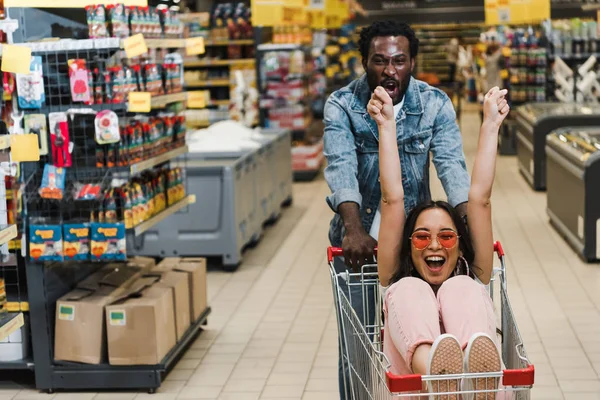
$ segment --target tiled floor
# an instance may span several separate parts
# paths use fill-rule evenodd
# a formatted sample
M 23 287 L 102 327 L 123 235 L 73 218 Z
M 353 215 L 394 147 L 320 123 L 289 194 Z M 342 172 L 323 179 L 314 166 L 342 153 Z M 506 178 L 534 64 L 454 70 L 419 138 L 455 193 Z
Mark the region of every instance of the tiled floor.
M 157 394 L 119 393 L 90 393 L 43 395 L 10 382 L 0 383 L 0 400 L 17 399 L 152 399 L 157 400 L 180 399 L 280 399 L 333 400 L 337 398 L 337 340 L 330 282 L 325 257 L 328 223 L 332 213 L 323 200 L 329 190 L 322 179 L 311 183 L 295 185 L 294 204 L 276 225 L 267 231 L 262 242 L 247 254 L 243 265 L 237 273 L 209 272 L 209 296 L 213 310 L 208 326 L 172 373 Z M 530 356 L 536 367 L 536 383 L 533 399 L 600 399 L 600 266 L 583 264 L 548 224 L 545 212 L 545 197 L 543 193 L 533 193 L 519 175 L 514 157 L 499 158 L 493 204 L 496 238 L 502 241 L 508 257 L 508 279 L 510 296 Z M 470 166 L 476 146 L 479 122 L 476 114 L 465 114 L 462 124 L 466 154 Z M 432 183 L 436 197 L 444 197 L 438 181 Z

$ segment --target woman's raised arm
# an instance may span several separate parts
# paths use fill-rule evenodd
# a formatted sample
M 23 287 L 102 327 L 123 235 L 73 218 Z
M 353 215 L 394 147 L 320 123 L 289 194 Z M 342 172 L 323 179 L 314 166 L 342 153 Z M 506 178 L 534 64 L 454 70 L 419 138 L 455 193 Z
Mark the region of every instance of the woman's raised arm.
M 402 183 L 402 174 L 396 136 L 396 126 L 392 100 L 382 87 L 377 87 L 374 92 L 367 108 L 369 113 L 377 123 L 379 131 L 379 157 L 380 179 L 382 198 L 380 209 L 381 213 L 381 221 L 378 239 L 378 251 L 377 256 L 379 277 L 381 285 L 388 286 L 394 274 L 400 266 L 399 256 L 402 243 L 402 235 L 405 221 L 404 194 Z
M 473 244 L 475 256 L 474 264 L 477 268 L 477 276 L 484 284 L 488 284 L 492 276 L 493 264 L 493 238 L 491 204 L 492 189 L 495 173 L 499 128 L 510 110 L 505 98 L 507 91 L 494 87 L 486 94 L 484 102 L 484 120 L 481 127 L 477 151 L 473 168 L 467 208 L 468 224 Z

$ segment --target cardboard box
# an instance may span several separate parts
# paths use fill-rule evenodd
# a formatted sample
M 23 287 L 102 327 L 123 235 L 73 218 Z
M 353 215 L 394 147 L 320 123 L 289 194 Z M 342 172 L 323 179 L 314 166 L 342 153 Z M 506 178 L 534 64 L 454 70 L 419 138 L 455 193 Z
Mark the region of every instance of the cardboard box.
M 78 284 L 76 289 L 59 299 L 56 304 L 55 331 L 55 346 L 54 355 L 56 360 L 78 362 L 90 364 L 100 364 L 106 360 L 106 334 L 104 318 L 104 308 L 124 293 L 129 285 L 141 276 L 141 269 L 136 267 L 125 267 L 121 264 L 117 265 L 110 264 L 100 269 Z
M 156 265 L 156 263 L 155 259 L 148 257 L 139 256 L 135 256 L 128 259 L 128 265 L 141 267 L 143 271 L 149 271 L 153 269 Z
M 171 289 L 173 293 L 174 309 L 177 340 L 181 340 L 183 336 L 191 324 L 191 315 L 190 286 L 188 274 L 182 272 L 171 270 L 172 271 L 160 272 L 154 272 L 155 276 L 160 276 L 160 280 L 157 284 Z M 152 276 L 152 272 L 151 274 L 145 276 Z
M 172 269 L 180 263 L 182 259 L 178 257 L 167 257 L 169 258 L 165 258 L 159 263 L 158 263 L 156 267 L 160 269 L 167 270 Z
M 176 343 L 176 337 L 173 294 L 173 289 L 159 283 L 159 278 L 146 277 L 138 280 L 127 293 L 112 304 L 106 307 L 107 329 L 109 364 L 114 365 L 155 365 L 160 363 Z
M 206 258 L 184 258 L 177 268 L 178 271 L 187 272 L 190 274 L 192 305 L 192 313 L 193 321 L 197 321 L 208 306 L 207 295 L 207 267 Z
M 207 280 L 206 258 L 186 258 L 178 259 L 173 258 L 166 259 L 157 265 L 154 271 L 167 271 L 171 270 L 188 273 L 190 285 L 191 315 L 192 323 L 196 322 L 200 317 L 202 313 L 206 310 L 208 304 L 207 299 Z M 175 260 L 179 261 L 176 264 Z

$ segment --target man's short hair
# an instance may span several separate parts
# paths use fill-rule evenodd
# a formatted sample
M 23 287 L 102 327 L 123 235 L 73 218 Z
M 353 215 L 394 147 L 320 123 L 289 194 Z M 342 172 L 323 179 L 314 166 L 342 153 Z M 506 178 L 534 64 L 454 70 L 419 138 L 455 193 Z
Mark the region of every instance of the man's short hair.
M 410 53 L 410 57 L 413 58 L 417 57 L 419 46 L 419 42 L 413 30 L 407 23 L 389 20 L 377 21 L 361 30 L 358 44 L 361 55 L 365 63 L 368 59 L 369 51 L 372 40 L 376 37 L 403 36 L 407 38 L 409 42 Z

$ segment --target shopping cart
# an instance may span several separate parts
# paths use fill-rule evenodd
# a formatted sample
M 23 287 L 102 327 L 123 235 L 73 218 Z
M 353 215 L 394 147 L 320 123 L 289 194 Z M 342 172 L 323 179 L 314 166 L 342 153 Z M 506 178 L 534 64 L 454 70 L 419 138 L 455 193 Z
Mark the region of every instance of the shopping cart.
M 446 375 L 412 375 L 398 376 L 390 372 L 390 364 L 383 352 L 382 302 L 376 264 L 364 265 L 360 272 L 354 273 L 347 271 L 338 274 L 334 266 L 334 258 L 343 256 L 341 248 L 328 247 L 328 255 L 338 322 L 340 346 L 342 350 L 342 358 L 349 371 L 344 377 L 344 383 L 347 399 L 365 400 L 369 399 L 424 398 L 423 383 L 429 383 L 436 391 L 436 399 L 466 398 L 478 394 L 475 398 L 516 399 L 529 399 L 534 380 L 534 367 L 529 361 L 508 299 L 504 253 L 500 242 L 495 242 L 494 249 L 500 261 L 500 267 L 495 268 L 489 289 L 495 308 L 499 311 L 502 357 L 505 369 L 498 372 L 488 373 Z M 344 287 L 352 288 L 358 286 L 361 290 L 354 290 L 354 297 L 358 291 L 363 305 L 370 299 L 375 303 L 375 312 L 368 307 L 362 307 L 362 315 L 358 315 L 352 306 L 357 299 L 352 297 L 353 290 L 344 291 Z M 462 390 L 460 382 L 464 379 L 470 379 L 479 390 Z M 454 381 L 459 391 L 440 391 L 439 388 L 450 387 L 449 381 Z M 488 378 L 494 378 L 501 384 L 496 388 L 485 384 L 494 380 Z M 493 285 L 499 280 L 500 285 Z

